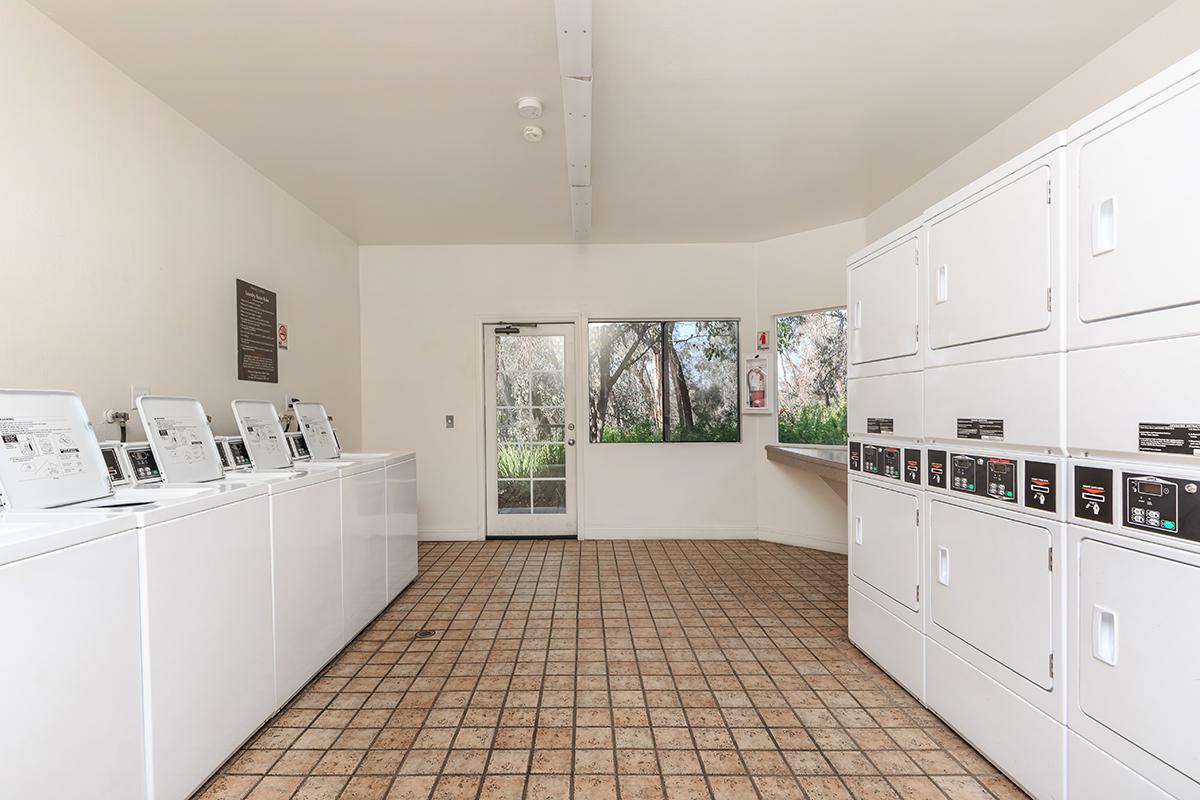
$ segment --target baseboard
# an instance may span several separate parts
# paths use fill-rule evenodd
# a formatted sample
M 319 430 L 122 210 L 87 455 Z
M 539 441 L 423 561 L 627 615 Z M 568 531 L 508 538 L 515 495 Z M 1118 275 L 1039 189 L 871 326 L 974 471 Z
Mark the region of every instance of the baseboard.
M 609 540 L 626 539 L 630 540 L 671 539 L 735 540 L 756 539 L 757 528 L 705 528 L 686 527 L 682 528 L 664 527 L 661 528 L 625 528 L 614 529 L 592 528 L 580 531 L 579 536 L 580 540 Z
M 757 534 L 757 538 L 764 541 L 825 551 L 844 555 L 848 553 L 847 539 L 843 538 L 834 540 L 815 537 L 800 533 L 760 529 Z
M 832 540 L 810 536 L 805 534 L 753 528 L 697 528 L 693 527 L 675 528 L 622 528 L 614 529 L 596 528 L 581 530 L 578 536 L 579 540 L 680 540 L 684 539 L 703 540 L 758 540 L 831 552 L 845 555 L 848 550 L 846 540 Z M 422 529 L 418 535 L 419 541 L 485 541 L 483 533 L 474 529 Z
M 418 541 L 484 541 L 484 536 L 481 531 L 474 529 L 420 529 L 418 533 Z

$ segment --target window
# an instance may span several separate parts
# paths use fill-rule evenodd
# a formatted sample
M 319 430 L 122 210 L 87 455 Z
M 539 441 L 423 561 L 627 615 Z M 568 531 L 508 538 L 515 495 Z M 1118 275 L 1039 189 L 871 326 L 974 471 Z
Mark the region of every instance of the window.
M 740 442 L 738 347 L 739 326 L 736 320 L 589 322 L 589 433 L 591 442 Z
M 778 437 L 779 443 L 844 444 L 847 440 L 846 362 L 847 352 L 847 315 L 844 307 L 777 317 Z

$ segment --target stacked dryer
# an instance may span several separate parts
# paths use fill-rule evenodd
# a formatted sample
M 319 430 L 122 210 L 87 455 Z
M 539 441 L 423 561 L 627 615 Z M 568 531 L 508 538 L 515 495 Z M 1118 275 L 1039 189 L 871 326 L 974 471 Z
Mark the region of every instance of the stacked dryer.
M 1036 798 L 1063 798 L 1066 784 L 1065 583 L 1055 557 L 1065 549 L 1064 510 L 1059 498 L 1064 472 L 1065 315 L 1064 310 L 1064 136 L 1060 134 L 1040 143 L 932 208 L 926 213 L 928 325 L 925 339 L 924 428 L 928 443 L 927 560 L 930 592 L 926 606 L 926 705 Z
M 1200 746 L 1195 735 L 1200 717 L 1200 635 L 1195 624 L 1200 592 L 1200 275 L 1194 229 L 1200 213 L 1200 58 L 1197 54 L 1077 123 L 1068 132 L 1067 169 L 1074 192 L 1067 224 L 1069 294 L 1067 443 L 1071 457 L 1072 492 L 1069 540 L 1070 709 L 1070 789 L 1073 797 L 1200 798 Z
M 849 438 L 849 634 L 851 641 L 920 700 L 924 698 L 923 541 L 921 521 L 922 492 L 922 382 L 919 332 L 925 309 L 922 274 L 923 231 L 918 220 L 853 255 L 848 266 L 849 326 L 848 356 Z

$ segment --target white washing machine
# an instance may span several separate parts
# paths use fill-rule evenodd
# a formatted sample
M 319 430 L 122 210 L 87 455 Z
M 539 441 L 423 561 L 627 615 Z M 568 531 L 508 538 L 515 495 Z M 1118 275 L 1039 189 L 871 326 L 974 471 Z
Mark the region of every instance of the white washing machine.
M 1200 751 L 1194 736 L 1200 712 L 1200 637 L 1196 632 L 1195 609 L 1200 607 L 1200 472 L 1155 463 L 1071 460 L 1073 486 L 1068 550 L 1069 612 L 1072 621 L 1069 723 L 1072 731 L 1072 797 L 1118 797 L 1127 800 L 1171 797 L 1189 800 L 1200 798 Z M 1121 787 L 1120 794 L 1093 794 L 1094 787 Z
M 926 447 L 928 465 L 926 500 L 928 600 L 925 606 L 927 705 L 1030 794 L 1042 800 L 1066 797 L 1066 635 L 1064 615 L 1066 584 L 1062 561 L 1065 552 L 1064 459 L 1000 451 L 943 449 Z
M 136 528 L 131 515 L 96 513 L 27 514 L 11 512 L 0 515 L 0 625 L 6 655 L 0 661 L 0 706 L 3 710 L 0 739 L 4 765 L 0 770 L 0 797 L 53 800 L 78 797 L 145 798 L 138 548 Z
M 386 557 L 386 473 L 384 460 L 361 461 L 339 460 L 324 461 L 315 458 L 303 464 L 306 470 L 330 471 L 336 474 L 340 493 L 343 642 L 352 640 L 387 604 Z M 292 464 L 287 438 L 273 404 L 268 401 L 241 400 L 233 402 L 233 412 L 256 470 L 290 469 Z
M 87 509 L 123 510 L 137 531 L 140 581 L 142 674 L 148 798 L 175 798 L 190 795 L 275 709 L 270 578 L 269 509 L 265 486 L 219 485 L 208 488 L 113 488 L 105 461 L 78 396 L 65 392 L 0 390 L 0 409 L 6 445 L 0 452 L 0 483 L 13 510 L 38 510 L 48 518 Z
M 922 455 L 919 444 L 870 439 L 849 442 L 848 512 L 849 516 L 849 562 L 848 627 L 850 640 L 921 702 L 925 697 L 924 593 Z
M 148 440 L 140 447 L 150 447 L 154 473 L 170 486 L 222 482 L 261 484 L 268 490 L 270 512 L 276 703 L 281 706 L 305 685 L 342 647 L 340 493 L 335 474 L 328 471 L 279 470 L 263 474 L 242 468 L 224 474 L 224 447 L 212 435 L 203 406 L 193 398 L 143 396 L 136 401 Z
M 388 603 L 414 580 L 418 572 L 417 479 L 416 452 L 343 453 L 324 405 L 317 402 L 297 402 L 292 406 L 300 427 L 298 434 L 288 434 L 294 441 L 293 454 L 312 455 L 319 459 L 337 458 L 358 461 L 383 461 L 386 469 L 386 598 Z
M 1195 268 L 1195 222 L 1200 214 L 1200 153 L 1195 145 L 1200 133 L 1200 54 L 1193 55 L 1103 107 L 1069 129 L 1068 172 L 1077 190 L 1068 216 L 1068 268 L 1071 308 L 1068 336 L 1068 385 L 1071 398 L 1104 398 L 1104 413 L 1073 413 L 1068 420 L 1068 445 L 1072 456 L 1139 460 L 1186 467 L 1200 465 L 1200 408 L 1195 400 L 1200 383 L 1195 365 L 1200 356 L 1200 271 Z

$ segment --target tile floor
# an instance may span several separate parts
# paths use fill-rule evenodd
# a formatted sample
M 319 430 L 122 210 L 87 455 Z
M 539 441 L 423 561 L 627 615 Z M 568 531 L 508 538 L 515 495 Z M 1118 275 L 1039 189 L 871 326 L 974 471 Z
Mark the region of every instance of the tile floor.
M 1021 798 L 1025 795 L 858 652 L 846 639 L 846 559 L 820 551 L 748 541 L 501 542 L 422 543 L 420 577 L 316 679 L 246 745 L 197 796 L 207 800 L 290 798 L 425 800 L 556 800 L 747 799 Z M 432 638 L 414 638 L 421 628 L 435 631 Z

